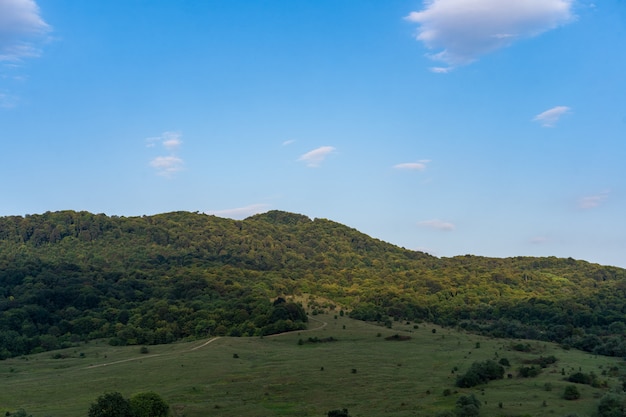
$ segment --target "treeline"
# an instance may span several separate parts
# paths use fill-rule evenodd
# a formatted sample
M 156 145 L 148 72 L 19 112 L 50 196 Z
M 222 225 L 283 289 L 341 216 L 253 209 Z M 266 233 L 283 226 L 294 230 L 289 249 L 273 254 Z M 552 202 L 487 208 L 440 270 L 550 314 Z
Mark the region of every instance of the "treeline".
M 83 212 L 63 211 L 38 215 L 0 217 L 0 358 L 66 346 L 82 340 L 106 337 L 114 344 L 142 344 L 165 343 L 187 337 L 261 335 L 302 328 L 307 318 L 301 306 L 284 300 L 274 303 L 278 296 L 307 293 L 328 297 L 351 309 L 351 317 L 366 320 L 427 320 L 446 326 L 461 326 L 468 330 L 496 336 L 557 341 L 567 346 L 608 355 L 626 356 L 626 270 L 567 259 L 523 257 L 500 259 L 466 256 L 439 259 L 423 253 L 396 247 L 334 222 L 276 210 L 238 221 L 197 213 L 179 212 L 140 217 L 121 217 Z

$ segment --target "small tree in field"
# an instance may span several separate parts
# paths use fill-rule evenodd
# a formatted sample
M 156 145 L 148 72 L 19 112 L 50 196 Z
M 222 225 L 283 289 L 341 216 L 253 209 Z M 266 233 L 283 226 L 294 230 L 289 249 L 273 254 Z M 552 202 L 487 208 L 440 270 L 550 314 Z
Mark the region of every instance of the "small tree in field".
M 153 392 L 137 393 L 130 398 L 130 406 L 134 417 L 167 417 L 169 414 L 169 405 L 157 394 Z
M 133 417 L 129 401 L 122 396 L 119 392 L 114 392 L 110 393 L 106 393 L 98 398 L 95 403 L 91 404 L 88 414 L 88 417 Z
M 481 402 L 473 394 L 467 396 L 463 396 L 459 397 L 456 403 L 456 415 L 459 417 L 474 417 L 478 416 L 480 412 Z
M 580 398 L 580 393 L 577 387 L 573 385 L 570 385 L 565 388 L 563 398 L 567 400 L 575 400 Z

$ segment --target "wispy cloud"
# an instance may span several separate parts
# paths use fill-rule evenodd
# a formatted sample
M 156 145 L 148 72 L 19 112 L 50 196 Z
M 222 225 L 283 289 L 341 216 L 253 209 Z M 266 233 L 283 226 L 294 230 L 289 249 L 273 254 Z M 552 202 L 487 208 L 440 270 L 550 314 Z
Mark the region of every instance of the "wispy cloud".
M 17 63 L 26 58 L 39 56 L 40 52 L 38 44 L 52 28 L 41 18 L 40 10 L 34 0 L 0 0 L 0 62 L 11 63 Z
M 572 10 L 573 0 L 518 0 L 514 1 L 492 0 L 425 0 L 423 10 L 411 12 L 405 19 L 419 25 L 415 38 L 423 43 L 428 49 L 440 51 L 429 55 L 431 59 L 446 63 L 449 68 L 437 67 L 430 70 L 440 73 L 448 72 L 451 68 L 471 63 L 481 56 L 510 45 L 517 40 L 535 36 L 569 22 L 574 19 Z
M 302 155 L 298 159 L 298 161 L 302 161 L 306 163 L 308 167 L 317 167 L 331 154 L 335 151 L 335 148 L 331 146 L 323 146 L 308 152 Z
M 598 194 L 589 196 L 586 196 L 578 200 L 578 207 L 581 209 L 592 209 L 597 207 L 604 203 L 608 199 L 609 191 L 605 191 Z
M 181 171 L 184 167 L 184 161 L 180 157 L 176 155 L 176 151 L 180 148 L 183 143 L 181 139 L 182 135 L 178 132 L 172 132 L 168 131 L 163 133 L 159 136 L 146 139 L 146 146 L 151 148 L 160 145 L 168 152 L 168 155 L 162 156 L 158 156 L 151 160 L 150 165 L 157 170 L 157 174 L 168 177 L 173 176 L 176 172 Z
M 162 136 L 163 136 L 162 144 L 167 150 L 172 151 L 176 150 L 182 145 L 181 134 L 177 132 L 164 132 Z
M 444 221 L 437 219 L 422 221 L 418 222 L 418 226 L 423 227 L 434 229 L 442 231 L 452 231 L 457 227 L 453 223 Z
M 159 175 L 170 176 L 176 172 L 182 170 L 184 163 L 182 159 L 175 156 L 172 155 L 168 156 L 159 156 L 153 159 L 149 164 L 157 170 Z
M 547 237 L 541 236 L 537 236 L 530 239 L 530 243 L 534 245 L 540 245 L 549 242 L 549 240 Z
M 402 163 L 401 163 L 394 165 L 393 168 L 400 170 L 404 170 L 423 171 L 426 169 L 427 165 L 430 161 L 431 160 L 420 160 L 416 162 Z
M 537 115 L 532 120 L 538 122 L 544 127 L 554 127 L 561 117 L 570 112 L 572 108 L 565 106 L 556 106 Z
M 287 140 L 282 143 L 283 146 L 287 146 L 292 144 L 296 142 L 295 140 Z
M 270 206 L 267 204 L 253 204 L 248 206 L 214 211 L 208 211 L 205 213 L 214 215 L 219 217 L 223 217 L 237 219 L 242 219 L 250 216 L 256 214 L 264 212 L 268 210 Z
M 18 101 L 16 97 L 6 94 L 0 93 L 0 108 L 4 108 L 7 109 L 15 107 Z

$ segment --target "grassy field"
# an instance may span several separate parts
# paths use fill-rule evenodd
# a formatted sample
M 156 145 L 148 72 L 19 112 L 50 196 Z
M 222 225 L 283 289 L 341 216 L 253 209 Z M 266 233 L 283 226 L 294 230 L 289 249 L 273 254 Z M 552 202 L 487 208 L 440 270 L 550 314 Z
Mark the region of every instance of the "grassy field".
M 219 338 L 206 345 L 207 340 L 149 347 L 149 353 L 140 353 L 140 347 L 111 347 L 105 341 L 91 342 L 81 347 L 0 361 L 0 415 L 22 408 L 35 417 L 62 417 L 85 416 L 91 403 L 104 392 L 118 391 L 127 397 L 139 392 L 155 391 L 171 405 L 173 417 L 324 416 L 329 410 L 347 408 L 352 416 L 434 416 L 439 412 L 453 408 L 459 395 L 473 393 L 482 401 L 481 416 L 591 416 L 601 396 L 611 390 L 621 389 L 621 383 L 611 375 L 611 369 L 625 372 L 623 360 L 586 354 L 541 342 L 489 339 L 427 324 L 397 323 L 390 329 L 331 314 L 316 315 L 309 327 L 324 326 L 316 330 L 262 338 Z M 465 372 L 474 361 L 507 358 L 512 366 L 505 371 L 514 376 L 469 389 L 459 389 L 454 386 L 457 374 Z M 561 398 L 567 384 L 562 373 L 569 374 L 580 370 L 586 373 L 595 372 L 608 388 L 593 388 L 587 385 L 577 385 L 582 397 L 575 401 L 567 401 Z M 559 361 L 534 378 L 517 378 L 517 370 L 525 359 L 541 356 L 557 356 Z M 511 346 L 517 342 L 530 343 L 533 352 L 527 353 L 512 350 Z M 395 334 L 412 336 L 409 341 L 388 341 L 384 338 Z M 310 337 L 338 339 L 334 342 L 308 343 Z M 452 395 L 443 395 L 448 388 Z

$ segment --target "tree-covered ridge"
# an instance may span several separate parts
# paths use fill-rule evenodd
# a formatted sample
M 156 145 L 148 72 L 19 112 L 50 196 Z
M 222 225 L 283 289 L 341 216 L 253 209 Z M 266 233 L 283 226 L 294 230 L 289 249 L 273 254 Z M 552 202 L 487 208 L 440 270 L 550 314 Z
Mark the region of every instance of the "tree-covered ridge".
M 114 343 L 163 343 L 186 337 L 203 337 L 207 335 L 261 335 L 303 327 L 306 316 L 294 303 L 274 304 L 270 301 L 284 295 L 310 293 L 330 298 L 352 309 L 352 316 L 369 320 L 422 319 L 505 337 L 523 337 L 558 341 L 572 346 L 613 355 L 626 355 L 626 344 L 623 339 L 626 322 L 626 270 L 567 259 L 523 257 L 502 259 L 467 256 L 439 259 L 423 253 L 407 250 L 372 238 L 346 226 L 324 219 L 311 219 L 300 214 L 272 211 L 239 221 L 197 213 L 177 212 L 141 217 L 122 217 L 84 212 L 64 211 L 38 215 L 0 217 L 0 358 L 41 349 L 50 349 L 84 339 L 107 337 Z

